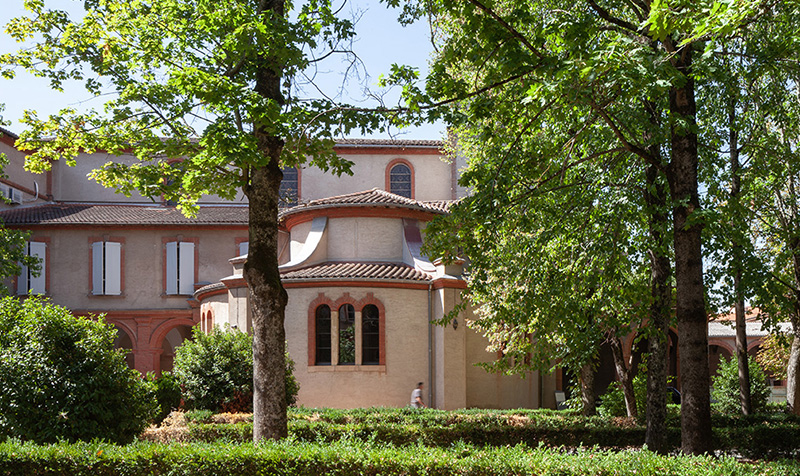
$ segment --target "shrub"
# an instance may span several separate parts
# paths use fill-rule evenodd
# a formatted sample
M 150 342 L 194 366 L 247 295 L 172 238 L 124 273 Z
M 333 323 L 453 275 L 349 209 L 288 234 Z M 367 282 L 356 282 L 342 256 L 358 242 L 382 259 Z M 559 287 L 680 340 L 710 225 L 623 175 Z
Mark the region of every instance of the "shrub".
M 62 440 L 75 441 L 99 438 L 119 443 L 128 443 L 144 429 L 156 411 L 156 401 L 138 372 L 127 367 L 123 353 L 112 348 L 116 333 L 114 327 L 100 320 L 72 316 L 68 310 L 35 297 L 28 298 L 22 304 L 17 298 L 7 297 L 0 300 L 0 425 L 0 434 L 41 443 Z
M 737 414 L 741 412 L 738 371 L 738 363 L 735 358 L 727 359 L 721 358 L 718 369 L 712 380 L 712 398 L 717 401 L 713 406 L 720 412 L 726 414 Z M 753 412 L 757 412 L 765 409 L 770 392 L 763 370 L 752 357 L 748 357 L 751 389 L 751 400 Z
M 253 369 L 252 336 L 235 329 L 227 328 L 223 331 L 216 327 L 213 332 L 206 334 L 196 327 L 193 332 L 193 340 L 185 342 L 177 349 L 174 364 L 174 372 L 184 390 L 184 398 L 186 406 L 191 409 L 205 409 L 215 411 L 242 412 L 252 411 L 252 391 Z M 286 406 L 294 405 L 299 387 L 293 375 L 294 363 L 286 353 Z
M 159 378 L 153 372 L 147 374 L 146 378 L 151 387 L 151 391 L 154 393 L 159 406 L 159 411 L 155 418 L 155 422 L 159 423 L 165 419 L 172 411 L 181 408 L 182 393 L 178 379 L 171 373 L 163 372 Z

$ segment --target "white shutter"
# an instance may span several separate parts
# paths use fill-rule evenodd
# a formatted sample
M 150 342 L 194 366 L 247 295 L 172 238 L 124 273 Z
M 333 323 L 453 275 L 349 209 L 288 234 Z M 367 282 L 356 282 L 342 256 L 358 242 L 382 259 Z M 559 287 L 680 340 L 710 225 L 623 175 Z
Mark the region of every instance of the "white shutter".
M 103 242 L 94 242 L 92 245 L 92 295 L 102 295 L 104 290 L 103 285 L 104 278 L 103 274 Z
M 177 242 L 168 242 L 166 245 L 166 294 L 178 294 L 178 263 Z
M 26 266 L 20 263 L 21 271 L 17 281 L 17 295 L 27 295 L 29 288 L 28 286 L 29 282 L 28 278 L 29 268 Z M 25 254 L 28 255 L 30 254 L 29 247 L 29 243 L 26 243 L 26 250 Z
M 179 293 L 183 295 L 192 295 L 194 292 L 195 274 L 194 257 L 194 243 L 188 242 L 181 242 L 179 249 L 180 254 L 179 259 Z
M 45 294 L 46 276 L 46 244 L 42 242 L 29 242 L 29 255 L 37 257 L 39 261 L 40 271 L 38 276 L 33 276 L 33 272 L 29 273 L 29 282 L 28 286 L 30 289 L 32 294 Z
M 248 254 L 249 246 L 249 242 L 245 241 L 246 242 L 241 242 L 239 245 L 239 256 L 242 256 Z
M 117 242 L 105 242 L 105 287 L 104 294 L 109 295 L 121 295 L 121 244 Z

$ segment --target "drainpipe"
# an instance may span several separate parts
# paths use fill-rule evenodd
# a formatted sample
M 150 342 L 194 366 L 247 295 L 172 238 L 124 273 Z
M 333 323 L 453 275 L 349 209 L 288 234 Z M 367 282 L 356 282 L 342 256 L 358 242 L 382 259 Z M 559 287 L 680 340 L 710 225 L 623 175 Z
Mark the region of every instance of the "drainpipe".
M 431 280 L 428 289 L 428 400 L 430 409 L 435 407 L 435 403 L 433 399 L 434 393 L 434 352 L 433 329 L 432 319 L 433 317 L 432 289 L 433 284 L 433 280 Z

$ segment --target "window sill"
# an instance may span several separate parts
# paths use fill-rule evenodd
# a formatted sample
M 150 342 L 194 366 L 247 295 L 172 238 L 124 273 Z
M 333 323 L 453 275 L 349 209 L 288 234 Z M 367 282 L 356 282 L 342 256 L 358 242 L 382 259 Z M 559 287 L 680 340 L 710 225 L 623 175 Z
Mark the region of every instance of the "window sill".
M 321 372 L 381 372 L 386 373 L 386 365 L 314 365 L 312 366 L 308 366 L 308 372 L 312 373 Z
M 96 298 L 111 299 L 123 299 L 126 297 L 124 293 L 115 295 L 109 294 L 94 294 L 90 292 L 90 293 L 87 294 L 87 297 L 92 299 Z

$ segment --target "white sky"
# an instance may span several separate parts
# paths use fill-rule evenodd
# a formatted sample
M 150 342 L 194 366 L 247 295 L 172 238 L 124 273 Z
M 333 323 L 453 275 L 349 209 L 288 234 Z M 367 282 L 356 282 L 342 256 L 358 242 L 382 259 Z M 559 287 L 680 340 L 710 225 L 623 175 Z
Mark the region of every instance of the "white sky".
M 431 50 L 428 25 L 422 22 L 405 28 L 397 23 L 398 12 L 387 8 L 376 0 L 352 0 L 346 9 L 364 13 L 356 27 L 358 38 L 353 48 L 363 61 L 369 76 L 367 85 L 374 88 L 380 74 L 387 74 L 392 63 L 413 65 L 420 68 L 424 76 Z M 102 98 L 92 98 L 79 84 L 66 88 L 64 93 L 51 90 L 47 81 L 19 71 L 15 80 L 0 79 L 0 104 L 5 104 L 5 109 L 1 114 L 6 121 L 11 121 L 11 125 L 5 127 L 16 133 L 22 132 L 22 126 L 18 121 L 24 110 L 36 110 L 41 118 L 64 107 L 102 109 Z M 5 32 L 5 26 L 11 18 L 24 15 L 23 0 L 3 0 L 0 13 L 0 53 L 15 51 L 20 47 Z M 437 124 L 400 130 L 393 134 L 393 138 L 410 139 L 442 139 L 444 125 Z M 347 82 L 347 92 L 342 101 L 365 106 L 376 105 L 374 101 L 364 101 L 358 80 L 354 78 Z M 334 90 L 342 81 L 342 71 L 334 71 L 337 65 L 335 60 L 325 65 L 328 69 L 320 82 L 326 90 Z M 46 0 L 46 5 L 78 13 L 82 11 L 83 0 Z M 386 135 L 372 135 L 376 138 L 390 138 Z

